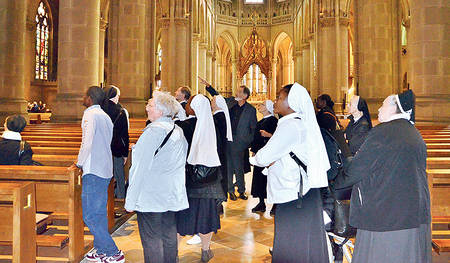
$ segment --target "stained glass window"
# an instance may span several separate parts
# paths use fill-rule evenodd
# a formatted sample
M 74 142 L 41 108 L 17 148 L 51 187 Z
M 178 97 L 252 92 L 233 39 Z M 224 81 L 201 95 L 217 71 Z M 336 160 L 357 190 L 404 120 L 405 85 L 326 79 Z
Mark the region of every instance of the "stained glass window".
M 35 79 L 48 80 L 49 53 L 49 41 L 50 23 L 49 19 L 47 6 L 41 1 L 37 10 L 36 19 L 36 53 Z

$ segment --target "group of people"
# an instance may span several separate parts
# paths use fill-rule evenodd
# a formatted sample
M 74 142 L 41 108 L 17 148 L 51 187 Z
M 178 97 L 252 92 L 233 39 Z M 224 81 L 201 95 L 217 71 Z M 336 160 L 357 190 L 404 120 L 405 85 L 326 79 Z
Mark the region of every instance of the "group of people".
M 224 98 L 204 80 L 199 78 L 213 97 L 211 101 L 203 94 L 191 95 L 187 87 L 180 87 L 174 96 L 156 90 L 146 106 L 149 122 L 135 145 L 131 145 L 132 163 L 126 196 L 123 168 L 128 156 L 128 114 L 118 101 L 121 91 L 114 85 L 104 90 L 94 85 L 87 90 L 82 103 L 86 108 L 82 121 L 83 138 L 76 166 L 83 169 L 83 186 L 82 195 L 83 219 L 94 236 L 94 250 L 86 255 L 87 260 L 98 262 L 125 262 L 124 254 L 117 247 L 108 232 L 106 213 L 107 189 L 112 176 L 116 178 L 117 188 L 116 197 L 125 199 L 125 210 L 136 213 L 146 262 L 176 262 L 179 242 L 184 235 L 198 235 L 201 242 L 201 262 L 208 262 L 214 255 L 210 247 L 211 236 L 220 229 L 220 215 L 223 211 L 222 202 L 239 198 L 246 200 L 244 174 L 246 158 L 254 168 L 251 194 L 260 200 L 251 212 L 263 212 L 267 209 L 263 199 L 276 206 L 274 213 L 275 232 L 273 246 L 273 262 L 329 262 L 321 190 L 329 185 L 326 171 L 330 168 L 325 145 L 319 129 L 338 130 L 342 128 L 334 112 L 332 99 L 327 94 L 320 95 L 315 105 L 319 111 L 316 116 L 312 101 L 307 90 L 297 83 L 284 86 L 275 102 L 267 100 L 257 108 L 264 118 L 256 122 L 256 109 L 246 102 L 251 92 L 244 86 L 239 87 L 235 97 Z M 430 198 L 426 174 L 426 145 L 415 126 L 415 96 L 411 89 L 400 94 L 387 96 L 379 110 L 378 119 L 381 123 L 373 128 L 366 101 L 356 95 L 349 102 L 350 121 L 343 133 L 353 156 L 345 177 L 336 178 L 331 185 L 337 190 L 352 187 L 350 215 L 350 224 L 358 229 L 353 262 L 431 262 Z M 24 164 L 31 149 L 29 145 L 19 146 L 21 132 L 27 123 L 22 116 L 7 117 L 0 149 L 1 159 L 8 155 Z M 238 192 L 236 196 L 233 175 L 235 175 Z M 254 153 L 247 159 L 248 147 Z M 198 180 L 198 174 L 209 180 Z M 2 153 L 7 148 L 11 153 Z

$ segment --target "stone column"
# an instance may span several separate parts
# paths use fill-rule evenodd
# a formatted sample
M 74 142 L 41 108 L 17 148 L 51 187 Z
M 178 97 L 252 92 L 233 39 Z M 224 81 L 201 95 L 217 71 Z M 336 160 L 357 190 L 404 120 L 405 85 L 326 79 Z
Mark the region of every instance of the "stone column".
M 357 83 L 359 91 L 359 95 L 366 99 L 369 105 L 369 110 L 376 115 L 378 109 L 381 105 L 383 100 L 389 95 L 399 91 L 398 71 L 399 65 L 400 43 L 399 38 L 400 34 L 399 30 L 400 22 L 398 16 L 398 1 L 392 0 L 363 0 L 355 6 L 355 35 L 357 35 L 355 49 L 355 71 Z
M 105 43 L 106 31 L 108 23 L 105 19 L 101 19 L 100 22 L 99 42 L 99 69 L 98 74 L 99 74 L 98 78 L 100 83 L 104 83 L 105 82 L 104 77 L 104 73 L 105 59 L 104 55 L 105 49 Z
M 25 80 L 25 58 L 26 50 L 25 46 L 26 30 L 26 1 L 20 1 L 0 0 L 0 72 L 0 121 L 3 126 L 5 116 L 13 114 L 26 114 L 27 110 L 27 103 L 24 98 Z
M 241 84 L 241 82 L 238 83 L 237 74 L 237 59 L 232 59 L 231 64 L 232 62 L 232 88 L 231 90 L 232 94 L 235 94 L 237 90 L 239 84 L 240 86 Z
M 208 80 L 213 86 L 215 82 L 216 83 L 215 75 L 213 73 L 213 58 L 214 52 L 212 51 L 207 51 L 206 54 L 206 76 Z
M 296 51 L 294 55 L 294 82 L 301 83 L 303 83 L 303 60 L 302 51 L 300 50 L 298 51 Z
M 276 81 L 277 69 L 277 59 L 272 59 L 271 62 L 272 70 L 272 74 L 271 79 L 272 77 L 272 83 L 270 93 L 270 97 L 272 98 L 276 98 L 277 94 L 277 89 L 278 89 Z
M 340 112 L 342 105 L 343 93 L 341 90 L 347 91 L 348 85 L 348 18 L 329 17 L 319 19 L 319 37 L 320 41 L 318 59 L 318 75 L 319 93 L 324 93 L 329 94 L 335 103 L 335 111 Z
M 161 83 L 162 90 L 170 91 L 173 95 L 178 87 L 184 85 L 189 85 L 194 95 L 197 90 L 197 78 L 196 71 L 192 71 L 192 79 L 189 79 L 189 67 L 192 67 L 189 63 L 188 34 L 188 19 L 177 17 L 161 18 L 161 38 L 162 60 Z M 191 49 L 191 59 L 196 66 L 196 56 L 192 56 L 199 46 L 193 45 L 197 41 L 193 39 Z
M 134 116 L 142 116 L 144 113 L 144 108 L 149 95 L 146 85 L 146 76 L 145 76 L 147 53 L 145 40 L 146 34 L 146 6 L 142 1 L 126 0 L 113 0 L 111 5 L 109 15 L 110 22 L 108 27 L 109 47 L 108 53 L 110 63 L 108 73 L 108 83 L 117 86 L 121 91 L 121 96 L 120 101 L 129 112 Z
M 199 49 L 200 35 L 198 34 L 193 34 L 191 44 L 191 48 L 190 52 L 191 56 L 190 58 L 191 62 L 190 66 L 191 68 L 191 84 L 190 86 L 192 95 L 193 94 L 197 94 L 199 85 L 198 84 L 198 80 L 197 76 L 199 75 L 199 67 L 198 63 L 199 59 Z M 204 75 L 200 77 L 204 78 Z M 206 80 L 209 81 L 211 80 Z
M 217 80 L 218 86 L 218 90 L 224 89 L 226 92 L 225 87 L 226 83 L 226 79 L 225 64 L 221 63 L 219 63 L 217 64 L 218 68 L 218 74 Z
M 310 57 L 311 59 L 310 52 L 310 47 L 309 43 L 304 43 L 302 46 L 302 54 L 303 62 L 301 66 L 303 67 L 302 70 L 302 81 L 300 84 L 310 91 L 311 88 L 311 81 L 310 83 L 311 77 L 311 62 Z
M 207 44 L 205 43 L 200 43 L 199 48 L 199 54 L 197 63 L 198 67 L 198 75 L 203 77 L 204 79 L 206 76 L 206 79 L 212 83 L 210 78 L 207 78 L 207 74 L 206 75 L 207 69 L 207 64 L 206 66 L 207 60 Z M 203 85 L 198 85 L 198 82 L 197 75 L 195 75 L 195 83 L 197 83 L 198 87 L 198 92 L 202 94 L 205 94 L 205 86 Z
M 100 11 L 100 0 L 95 0 L 60 0 L 59 27 L 58 80 L 58 93 L 55 100 L 56 106 L 53 112 L 52 120 L 61 121 L 74 120 L 81 119 L 85 108 L 82 104 L 82 99 L 87 88 L 94 85 L 100 85 L 99 80 L 99 45 Z
M 450 120 L 450 100 L 449 102 L 450 90 L 449 86 L 450 80 L 450 15 L 450 1 L 429 1 L 410 0 L 411 14 L 410 41 L 408 44 L 410 52 L 410 62 L 409 71 L 411 75 L 411 83 L 410 88 L 416 93 L 416 121 L 429 122 L 443 122 L 448 123 Z

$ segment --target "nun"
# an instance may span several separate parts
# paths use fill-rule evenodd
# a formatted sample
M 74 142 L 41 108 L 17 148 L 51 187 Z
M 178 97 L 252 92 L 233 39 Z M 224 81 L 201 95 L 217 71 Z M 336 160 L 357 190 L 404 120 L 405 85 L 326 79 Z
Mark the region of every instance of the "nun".
M 352 155 L 356 153 L 364 142 L 368 134 L 372 128 L 372 124 L 370 115 L 369 110 L 367 104 L 365 100 L 359 96 L 353 96 L 348 105 L 349 109 L 348 112 L 351 114 L 349 123 L 344 131 L 344 135 L 347 141 Z
M 274 105 L 271 100 L 267 100 L 258 106 L 258 111 L 264 116 L 257 124 L 255 130 L 255 135 L 250 147 L 253 156 L 263 147 L 264 147 L 274 132 L 277 126 L 278 120 L 273 114 L 274 110 Z M 253 172 L 253 178 L 252 182 L 251 195 L 255 198 L 259 198 L 259 202 L 252 210 L 253 213 L 264 213 L 266 210 L 266 206 L 263 200 L 267 198 L 267 176 L 262 173 L 264 167 L 255 166 Z M 274 210 L 272 208 L 271 215 Z
M 350 224 L 357 229 L 356 244 L 352 262 L 432 262 L 431 251 L 431 234 L 430 195 L 427 181 L 426 166 L 426 145 L 419 131 L 414 127 L 415 115 L 415 96 L 411 89 L 400 94 L 387 96 L 379 110 L 378 119 L 381 123 L 372 129 L 364 143 L 354 157 L 350 165 L 347 179 L 342 182 L 334 182 L 334 187 L 338 189 L 353 185 L 350 212 Z
M 277 204 L 274 219 L 275 228 L 274 233 L 273 256 L 273 262 L 329 262 L 321 199 L 320 188 L 328 186 L 328 181 L 326 172 L 330 167 L 324 143 L 316 119 L 313 105 L 307 90 L 299 84 L 295 83 L 286 86 L 281 90 L 274 106 L 274 112 L 283 116 L 278 122 L 277 128 L 270 139 L 264 147 L 258 151 L 256 155 L 250 158 L 250 163 L 256 166 L 268 167 L 267 184 L 268 203 Z M 306 165 L 306 171 L 302 168 L 291 158 L 290 152 Z
M 210 183 L 200 183 L 193 181 L 189 174 L 186 175 L 186 186 L 189 204 L 189 208 L 178 212 L 177 219 L 178 242 L 180 242 L 182 236 L 199 234 L 201 242 L 201 262 L 207 262 L 215 255 L 210 248 L 210 244 L 213 233 L 217 233 L 220 228 L 220 216 L 218 207 L 226 198 L 220 183 L 222 177 L 220 172 L 219 175 L 215 181 Z M 190 165 L 202 165 L 208 167 L 220 167 L 221 165 L 217 149 L 217 140 L 213 117 L 209 100 L 203 94 L 197 94 L 189 99 L 186 106 L 186 113 L 191 116 L 183 122 L 175 122 L 183 129 L 188 145 L 187 163 Z

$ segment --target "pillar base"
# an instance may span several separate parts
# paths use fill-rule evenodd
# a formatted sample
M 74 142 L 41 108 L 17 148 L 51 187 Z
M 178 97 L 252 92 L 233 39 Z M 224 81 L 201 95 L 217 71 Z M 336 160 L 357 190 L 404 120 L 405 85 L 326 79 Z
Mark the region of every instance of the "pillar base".
M 72 122 L 81 120 L 85 109 L 87 109 L 82 104 L 84 94 L 57 94 L 57 95 L 53 103 L 54 103 L 53 110 L 51 118 L 52 122 Z

